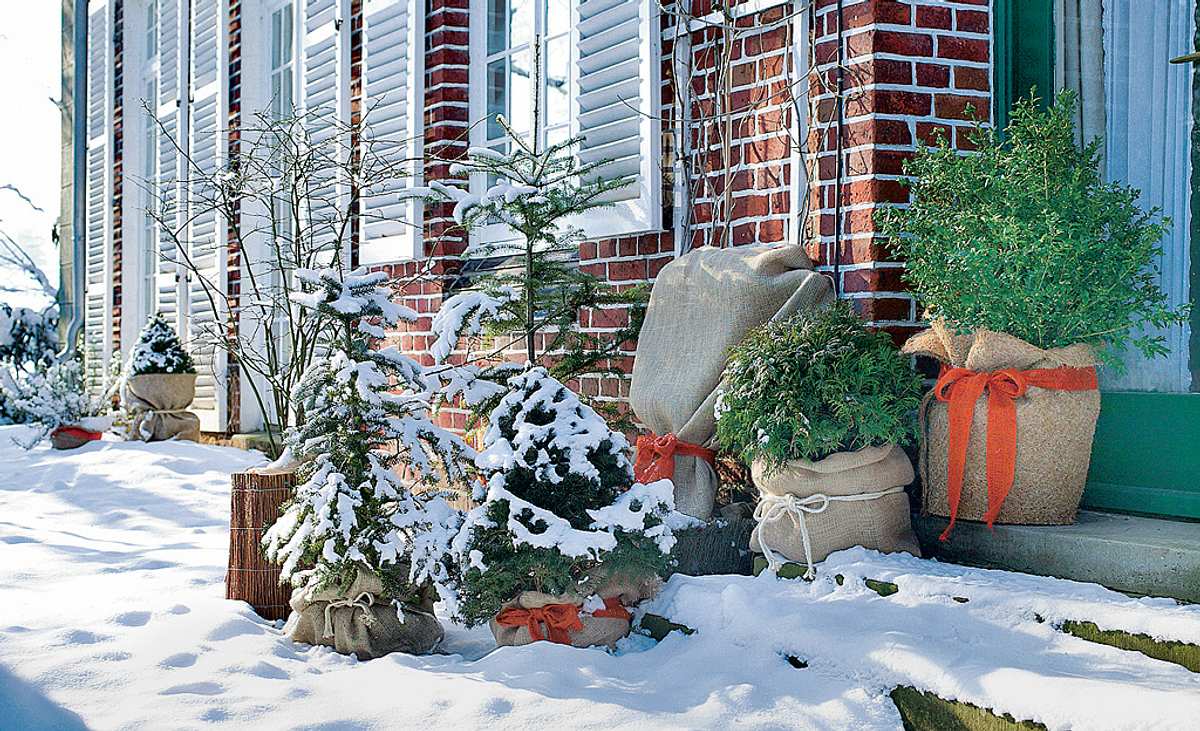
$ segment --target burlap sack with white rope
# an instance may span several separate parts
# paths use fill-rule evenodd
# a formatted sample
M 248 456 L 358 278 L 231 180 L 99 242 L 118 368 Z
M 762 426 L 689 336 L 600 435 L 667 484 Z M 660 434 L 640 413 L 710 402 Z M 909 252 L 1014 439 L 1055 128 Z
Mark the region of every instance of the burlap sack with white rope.
M 301 588 L 294 591 L 290 601 L 292 610 L 284 629 L 293 641 L 307 644 L 328 646 L 343 654 L 355 654 L 361 661 L 376 658 L 395 652 L 426 655 L 444 638 L 443 628 L 433 613 L 433 594 L 424 596 L 419 606 L 402 606 L 403 619 L 398 616 L 397 607 L 384 593 L 382 583 L 376 575 L 361 569 L 351 586 L 343 590 L 336 587 L 314 592 Z
M 996 521 L 1001 524 L 1073 524 L 1082 496 L 1089 466 L 1093 438 L 1100 407 L 1100 391 L 1060 391 L 1030 386 L 1023 397 L 1016 399 L 1017 440 L 1014 481 Z M 931 328 L 910 338 L 902 349 L 905 353 L 932 357 L 947 365 L 983 372 L 1012 368 L 1019 370 L 1094 366 L 1097 362 L 1094 350 L 1085 343 L 1044 350 L 1011 335 L 987 331 L 958 336 L 937 320 Z M 924 397 L 919 411 L 921 436 L 919 466 L 923 487 L 924 513 L 948 518 L 950 511 L 947 486 L 949 425 L 948 404 L 937 400 L 931 392 Z M 975 404 L 957 519 L 983 521 L 987 510 L 986 446 L 988 409 L 986 393 Z
M 569 633 L 570 645 L 575 647 L 606 646 L 611 648 L 621 639 L 629 634 L 631 623 L 629 619 L 600 617 L 593 616 L 581 609 L 579 616 L 583 629 Z M 595 592 L 601 599 L 617 598 L 628 609 L 645 599 L 652 598 L 661 587 L 661 580 L 655 576 L 640 581 L 615 577 Z M 539 592 L 527 591 L 521 593 L 516 599 L 504 605 L 503 610 L 512 607 L 527 609 L 539 608 L 556 604 L 572 604 L 582 606 L 586 598 L 577 593 L 569 593 L 555 596 Z M 489 624 L 498 646 L 521 646 L 537 641 L 531 635 L 527 627 L 501 625 L 493 618 Z M 548 636 L 548 628 L 542 627 L 543 636 Z
M 810 566 L 835 551 L 860 546 L 885 552 L 907 552 L 920 557 L 920 548 L 912 531 L 908 498 L 902 488 L 915 479 L 911 462 L 900 446 L 888 445 L 834 454 L 818 461 L 796 460 L 777 470 L 768 470 L 760 461 L 752 464 L 752 476 L 762 495 L 755 516 L 759 521 L 751 536 L 751 550 L 766 555 L 770 564 L 773 556 Z M 806 553 L 804 538 L 806 528 L 810 555 Z M 794 506 L 788 510 L 789 499 Z
M 630 390 L 630 404 L 637 418 L 657 435 L 674 434 L 684 442 L 712 448 L 714 436 L 714 401 L 730 348 L 740 343 L 752 328 L 835 300 L 829 280 L 816 272 L 802 247 L 794 245 L 696 249 L 664 267 L 655 281 L 637 348 Z M 674 462 L 675 505 L 681 512 L 702 519 L 710 518 L 718 483 L 716 472 L 704 459 L 679 455 Z
M 196 374 L 179 374 L 144 374 L 131 376 L 125 380 L 122 397 L 126 410 L 130 412 L 129 439 L 145 441 L 161 441 L 173 438 L 198 442 L 200 434 L 200 421 L 198 415 L 186 410 L 194 400 Z

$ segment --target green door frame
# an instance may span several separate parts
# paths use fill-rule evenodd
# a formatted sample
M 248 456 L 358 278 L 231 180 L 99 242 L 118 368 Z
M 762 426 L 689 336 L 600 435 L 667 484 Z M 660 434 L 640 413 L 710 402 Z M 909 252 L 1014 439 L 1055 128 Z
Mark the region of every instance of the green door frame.
M 1085 507 L 1200 520 L 1200 393 L 1107 392 L 1102 392 L 1102 404 L 1083 503 Z M 1052 4 L 1044 0 L 993 0 L 994 48 L 993 120 L 1001 130 L 1006 126 L 1013 103 L 1035 92 L 1044 107 L 1054 92 L 1054 29 Z M 1200 286 L 1200 103 L 1193 102 L 1191 259 L 1190 288 L 1193 304 L 1190 351 L 1193 391 L 1200 387 Z M 1193 98 L 1200 101 L 1200 65 L 1193 69 Z M 1200 21 L 1198 17 L 1196 45 L 1200 49 Z

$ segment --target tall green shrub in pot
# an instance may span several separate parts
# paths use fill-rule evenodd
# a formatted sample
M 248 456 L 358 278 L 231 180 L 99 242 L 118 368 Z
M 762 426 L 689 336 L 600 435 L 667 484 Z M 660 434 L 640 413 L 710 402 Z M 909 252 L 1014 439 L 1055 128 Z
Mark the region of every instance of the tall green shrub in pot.
M 900 446 L 913 437 L 912 416 L 919 402 L 920 381 L 885 333 L 871 332 L 844 302 L 827 309 L 807 312 L 759 327 L 731 351 L 716 404 L 717 443 L 750 464 L 755 482 L 762 494 L 754 516 L 758 522 L 751 539 L 751 549 L 763 554 L 773 571 L 785 560 L 805 563 L 811 577 L 813 565 L 831 552 L 856 545 L 887 551 L 920 552 L 911 531 L 908 501 L 903 489 L 914 477 L 911 462 Z
M 1150 357 L 1166 352 L 1162 336 L 1132 329 L 1143 322 L 1158 328 L 1181 320 L 1186 314 L 1170 308 L 1157 280 L 1155 260 L 1165 228 L 1155 212 L 1137 207 L 1137 190 L 1102 179 L 1099 139 L 1077 147 L 1073 128 L 1074 96 L 1065 92 L 1044 112 L 1031 99 L 1019 103 L 1004 134 L 978 126 L 971 137 L 975 152 L 961 155 L 942 140 L 936 147 L 919 151 L 904 169 L 911 179 L 912 202 L 908 207 L 883 210 L 877 218 L 897 254 L 907 262 L 905 279 L 932 319 L 932 328 L 908 341 L 905 352 L 932 356 L 944 365 L 943 375 L 922 409 L 922 466 L 926 511 L 937 515 L 995 522 L 1047 524 L 1072 523 L 1082 494 L 1099 406 L 1095 366 L 1104 363 L 1119 367 L 1117 353 L 1131 347 Z

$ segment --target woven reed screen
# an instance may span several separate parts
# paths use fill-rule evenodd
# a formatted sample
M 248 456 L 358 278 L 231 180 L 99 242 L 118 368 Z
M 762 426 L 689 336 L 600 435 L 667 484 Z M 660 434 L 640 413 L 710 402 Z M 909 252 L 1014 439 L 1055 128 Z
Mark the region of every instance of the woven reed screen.
M 280 506 L 292 496 L 296 482 L 295 473 L 258 474 L 241 472 L 232 475 L 229 561 L 226 582 L 226 598 L 245 601 L 262 617 L 273 620 L 286 618 L 290 610 L 288 603 L 291 591 L 286 585 L 280 586 L 280 569 L 266 560 L 260 547 L 263 532 L 278 518 Z

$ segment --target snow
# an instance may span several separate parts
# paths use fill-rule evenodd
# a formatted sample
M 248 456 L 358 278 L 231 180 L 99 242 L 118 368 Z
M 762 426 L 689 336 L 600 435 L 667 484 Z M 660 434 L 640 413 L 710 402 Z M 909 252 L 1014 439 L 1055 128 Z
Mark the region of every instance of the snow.
M 222 598 L 228 541 L 229 473 L 266 461 L 255 453 L 181 442 L 147 443 L 96 442 L 73 451 L 21 450 L 11 442 L 28 428 L 0 427 L 0 722 L 2 729 L 391 728 L 706 728 L 899 729 L 902 723 L 886 692 L 901 683 L 1042 722 L 1052 729 L 1192 728 L 1200 712 L 1200 676 L 1169 663 L 1075 638 L 1055 630 L 1054 623 L 1070 618 L 1168 639 L 1200 642 L 1200 608 L 1158 599 L 1133 599 L 1093 585 L 962 567 L 856 549 L 831 555 L 813 583 L 761 577 L 674 577 L 648 609 L 696 629 L 695 635 L 670 634 L 662 643 L 632 637 L 615 653 L 543 643 L 496 650 L 486 627 L 468 631 L 450 625 L 440 654 L 422 657 L 395 654 L 369 663 L 289 642 L 275 624 L 258 619 L 246 605 Z M 882 598 L 861 583 L 865 577 L 897 583 L 900 592 Z M 792 668 L 785 655 L 800 657 L 809 667 Z

